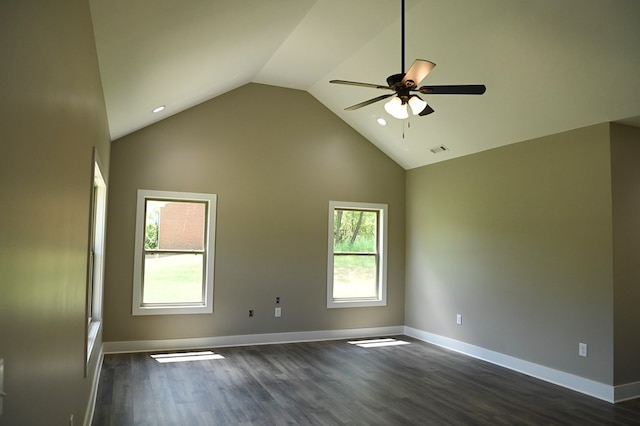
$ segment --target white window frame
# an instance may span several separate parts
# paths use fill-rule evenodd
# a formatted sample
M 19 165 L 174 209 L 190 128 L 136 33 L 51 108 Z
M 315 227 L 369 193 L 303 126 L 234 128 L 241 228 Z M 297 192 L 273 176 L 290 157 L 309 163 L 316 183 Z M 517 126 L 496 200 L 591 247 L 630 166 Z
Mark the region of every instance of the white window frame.
M 213 194 L 146 190 L 140 189 L 137 193 L 137 203 L 134 266 L 132 311 L 133 316 L 142 315 L 202 314 L 209 314 L 213 312 L 214 268 L 217 195 Z M 207 214 L 205 218 L 206 233 L 205 238 L 205 266 L 204 303 L 189 305 L 164 305 L 160 304 L 150 305 L 143 304 L 144 249 L 145 224 L 145 205 L 147 199 L 186 202 L 191 201 L 208 203 Z
M 104 269 L 105 234 L 106 230 L 106 212 L 107 184 L 103 176 L 101 162 L 97 151 L 94 147 L 93 156 L 93 171 L 91 193 L 89 241 L 89 247 L 87 273 L 86 306 L 86 361 L 89 361 L 94 350 L 96 340 L 101 328 L 102 319 Z
M 388 204 L 382 204 L 357 202 L 329 201 L 328 249 L 327 280 L 327 308 L 369 307 L 378 306 L 386 306 L 387 302 L 387 245 L 388 223 Z M 377 295 L 371 298 L 333 299 L 334 256 L 333 246 L 334 218 L 334 211 L 337 209 L 347 209 L 375 211 L 379 212 L 378 225 L 378 270 Z

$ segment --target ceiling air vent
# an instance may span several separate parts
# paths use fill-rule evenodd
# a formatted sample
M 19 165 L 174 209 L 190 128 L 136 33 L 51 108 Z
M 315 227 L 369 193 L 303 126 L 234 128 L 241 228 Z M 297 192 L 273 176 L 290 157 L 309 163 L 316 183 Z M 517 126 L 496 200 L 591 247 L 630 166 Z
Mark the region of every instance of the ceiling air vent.
M 446 146 L 442 145 L 440 145 L 430 149 L 430 150 L 433 154 L 437 154 L 449 150 Z

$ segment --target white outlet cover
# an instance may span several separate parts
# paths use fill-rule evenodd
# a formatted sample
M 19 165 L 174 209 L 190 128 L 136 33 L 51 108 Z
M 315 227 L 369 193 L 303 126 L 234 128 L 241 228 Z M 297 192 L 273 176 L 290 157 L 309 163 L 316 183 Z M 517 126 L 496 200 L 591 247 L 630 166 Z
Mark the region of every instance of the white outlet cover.
M 275 317 L 281 317 L 281 309 L 280 307 L 276 307 L 275 310 Z
M 463 324 L 462 323 L 462 316 L 461 314 L 457 314 L 456 319 L 456 323 L 459 325 Z
M 579 343 L 579 356 L 586 357 L 587 357 L 587 344 L 583 343 Z

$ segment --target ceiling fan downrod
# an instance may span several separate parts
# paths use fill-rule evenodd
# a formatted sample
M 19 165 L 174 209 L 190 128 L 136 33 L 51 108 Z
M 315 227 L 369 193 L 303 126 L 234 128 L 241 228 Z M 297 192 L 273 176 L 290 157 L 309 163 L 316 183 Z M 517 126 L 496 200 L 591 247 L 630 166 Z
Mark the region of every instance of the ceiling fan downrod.
M 404 77 L 405 71 L 405 0 L 401 0 L 401 68 L 401 72 Z

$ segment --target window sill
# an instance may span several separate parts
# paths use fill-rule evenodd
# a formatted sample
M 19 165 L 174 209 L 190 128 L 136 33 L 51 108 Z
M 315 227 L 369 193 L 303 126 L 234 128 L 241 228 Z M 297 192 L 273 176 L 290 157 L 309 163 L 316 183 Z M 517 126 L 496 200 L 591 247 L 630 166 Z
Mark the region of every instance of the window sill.
M 133 316 L 156 315 L 178 315 L 201 314 L 210 314 L 214 312 L 212 306 L 174 306 L 176 307 L 168 306 L 145 306 L 143 307 L 134 307 L 132 314 Z
M 95 343 L 101 327 L 101 321 L 93 321 L 89 324 L 88 329 L 87 352 L 87 362 L 89 361 L 92 355 L 95 345 Z
M 367 307 L 387 306 L 386 300 L 380 300 L 376 299 L 374 300 L 359 300 L 355 301 L 347 300 L 341 301 L 331 300 L 327 302 L 327 309 L 336 308 L 344 308 Z

